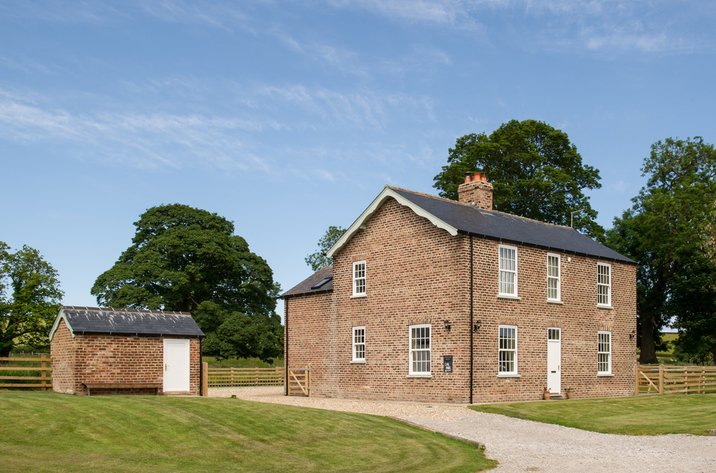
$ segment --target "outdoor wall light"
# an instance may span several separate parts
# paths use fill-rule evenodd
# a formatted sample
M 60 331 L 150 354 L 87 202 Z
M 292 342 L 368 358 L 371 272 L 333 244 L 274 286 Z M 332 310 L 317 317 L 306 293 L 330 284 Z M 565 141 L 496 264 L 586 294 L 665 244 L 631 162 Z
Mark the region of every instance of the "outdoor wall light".
M 473 326 L 473 331 L 476 332 L 481 328 L 481 320 L 477 320 Z
M 635 336 L 636 332 L 634 329 L 629 335 L 630 340 L 632 340 Z
M 444 323 L 445 329 L 448 331 L 452 330 L 451 329 L 451 322 L 449 320 L 445 320 Z

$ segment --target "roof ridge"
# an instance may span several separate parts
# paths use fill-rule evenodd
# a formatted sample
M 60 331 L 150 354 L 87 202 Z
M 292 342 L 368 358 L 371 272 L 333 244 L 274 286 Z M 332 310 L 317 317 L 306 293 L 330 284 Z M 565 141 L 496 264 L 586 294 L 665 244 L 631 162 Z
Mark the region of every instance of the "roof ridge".
M 144 314 L 155 314 L 172 315 L 191 316 L 191 312 L 175 311 L 144 309 L 134 309 L 120 308 L 100 307 L 78 306 L 61 306 L 59 310 L 79 310 L 97 312 L 118 312 Z
M 399 190 L 413 194 L 444 201 L 454 204 L 474 209 L 478 211 L 485 211 L 516 218 L 528 221 L 542 224 L 555 227 L 569 229 L 573 229 L 572 227 L 568 227 L 564 225 L 560 225 L 547 222 L 504 212 L 493 209 L 486 209 L 478 208 L 473 204 L 456 201 L 452 199 L 425 193 L 389 185 L 384 186 L 394 190 Z

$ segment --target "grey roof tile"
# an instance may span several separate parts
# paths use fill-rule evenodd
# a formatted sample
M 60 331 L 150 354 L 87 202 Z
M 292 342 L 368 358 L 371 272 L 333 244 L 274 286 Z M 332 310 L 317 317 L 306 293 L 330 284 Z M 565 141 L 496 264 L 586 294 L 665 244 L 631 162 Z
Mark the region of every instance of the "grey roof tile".
M 66 306 L 60 308 L 73 333 L 114 334 L 133 334 L 140 335 L 204 337 L 204 334 L 188 312 L 157 311 L 82 307 Z
M 391 189 L 420 207 L 456 228 L 461 232 L 483 237 L 539 247 L 628 263 L 634 263 L 632 260 L 601 244 L 569 227 L 559 226 L 495 211 L 482 210 L 471 205 L 390 186 Z
M 311 276 L 294 287 L 281 295 L 282 299 L 288 296 L 291 296 L 329 292 L 333 290 L 333 283 L 332 276 L 333 278 L 332 266 L 325 266 Z M 329 277 L 332 278 L 328 282 L 315 289 L 312 289 L 317 283 Z

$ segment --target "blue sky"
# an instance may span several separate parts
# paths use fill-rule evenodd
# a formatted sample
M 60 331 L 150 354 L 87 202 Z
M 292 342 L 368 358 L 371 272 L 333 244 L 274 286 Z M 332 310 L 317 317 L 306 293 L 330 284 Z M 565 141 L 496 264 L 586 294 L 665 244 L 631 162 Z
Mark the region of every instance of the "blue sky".
M 437 194 L 432 184 L 457 137 L 474 132 L 490 132 L 511 119 L 538 119 L 566 132 L 586 162 L 600 170 L 603 187 L 590 193 L 600 224 L 608 229 L 643 184 L 640 167 L 652 143 L 665 138 L 703 136 L 708 143 L 715 143 L 716 4 L 701 1 L 499 0 L 453 1 L 368 0 L 200 2 L 162 1 L 82 2 L 0 1 L 0 156 L 1 162 L 0 239 L 16 249 L 25 244 L 37 248 L 59 272 L 66 305 L 97 305 L 89 291 L 96 277 L 111 266 L 131 242 L 137 217 L 153 205 L 181 203 L 209 210 L 232 220 L 253 251 L 267 260 L 285 291 L 311 274 L 305 260 L 329 225 L 349 226 L 386 184 Z

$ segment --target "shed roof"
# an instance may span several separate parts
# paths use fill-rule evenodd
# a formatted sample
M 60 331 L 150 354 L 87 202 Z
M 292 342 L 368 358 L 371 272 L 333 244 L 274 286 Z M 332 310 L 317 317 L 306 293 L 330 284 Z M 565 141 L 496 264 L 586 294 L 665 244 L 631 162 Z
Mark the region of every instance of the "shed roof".
M 282 299 L 288 296 L 294 296 L 308 294 L 315 294 L 333 291 L 333 270 L 332 266 L 325 266 L 303 281 L 281 295 Z M 319 286 L 317 285 L 327 279 L 329 279 Z
M 154 310 L 138 310 L 88 307 L 62 306 L 59 311 L 49 335 L 50 341 L 59 325 L 59 320 L 64 319 L 73 336 L 80 334 L 134 335 L 153 336 L 173 336 L 204 337 L 205 335 L 188 312 L 181 312 Z

